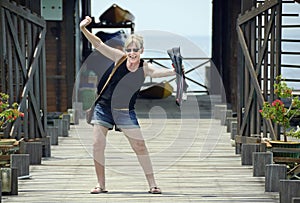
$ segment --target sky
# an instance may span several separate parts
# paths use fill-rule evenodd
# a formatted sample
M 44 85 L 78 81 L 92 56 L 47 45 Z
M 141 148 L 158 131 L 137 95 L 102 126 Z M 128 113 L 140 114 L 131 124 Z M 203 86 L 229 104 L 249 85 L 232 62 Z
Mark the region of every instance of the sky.
M 173 33 L 184 36 L 211 36 L 212 10 L 212 0 L 188 0 L 184 1 L 172 0 L 137 0 L 133 1 L 125 0 L 91 0 L 92 14 L 97 21 L 100 15 L 107 9 L 115 3 L 122 8 L 131 12 L 135 17 L 135 31 L 156 30 L 164 31 Z

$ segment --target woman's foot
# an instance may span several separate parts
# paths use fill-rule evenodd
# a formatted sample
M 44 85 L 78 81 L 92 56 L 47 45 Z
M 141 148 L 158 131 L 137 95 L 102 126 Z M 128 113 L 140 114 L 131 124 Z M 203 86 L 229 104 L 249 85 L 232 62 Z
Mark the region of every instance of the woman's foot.
M 152 194 L 161 194 L 162 192 L 160 188 L 156 187 L 151 187 L 149 191 L 148 192 Z
M 90 193 L 93 194 L 107 193 L 108 191 L 99 187 L 94 187 L 96 188 L 91 189 Z

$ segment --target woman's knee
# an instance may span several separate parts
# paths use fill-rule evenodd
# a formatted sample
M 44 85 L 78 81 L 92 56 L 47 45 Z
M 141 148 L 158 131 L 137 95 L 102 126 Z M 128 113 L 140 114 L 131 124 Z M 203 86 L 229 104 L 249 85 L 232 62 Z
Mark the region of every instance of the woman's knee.
M 147 153 L 147 148 L 145 144 L 144 140 L 137 140 L 133 142 L 132 145 L 133 150 L 138 154 L 143 154 Z
M 103 129 L 100 127 L 96 128 L 94 128 L 94 133 L 93 131 L 94 136 L 93 145 L 94 151 L 95 149 L 100 150 L 104 150 L 104 149 L 106 146 L 106 135 L 107 131 L 104 131 L 107 129 Z

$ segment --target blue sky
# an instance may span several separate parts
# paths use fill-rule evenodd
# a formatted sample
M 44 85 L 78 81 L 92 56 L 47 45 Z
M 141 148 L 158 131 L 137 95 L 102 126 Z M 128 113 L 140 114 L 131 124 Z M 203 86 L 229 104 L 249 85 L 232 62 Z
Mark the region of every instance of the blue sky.
M 172 0 L 137 0 L 133 1 L 125 0 L 92 0 L 92 15 L 98 20 L 99 16 L 114 3 L 118 5 L 122 8 L 130 11 L 135 17 L 135 31 L 156 30 L 165 31 L 184 36 L 211 36 L 212 8 L 212 0 L 188 0 L 184 1 Z

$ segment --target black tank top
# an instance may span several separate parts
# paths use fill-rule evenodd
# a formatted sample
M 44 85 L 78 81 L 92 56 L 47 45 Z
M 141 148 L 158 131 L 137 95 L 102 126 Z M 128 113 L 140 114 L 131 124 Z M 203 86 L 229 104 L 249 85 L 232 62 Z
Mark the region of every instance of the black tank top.
M 145 79 L 143 67 L 144 60 L 140 60 L 139 68 L 134 72 L 130 72 L 126 66 L 127 58 L 118 68 L 112 77 L 110 81 L 103 92 L 98 102 L 100 104 L 111 108 L 120 109 L 126 109 L 133 110 L 136 102 L 137 97 L 141 87 L 143 84 Z M 101 89 L 105 83 L 109 75 L 112 70 L 113 65 L 103 76 L 99 82 L 98 87 L 98 94 Z

